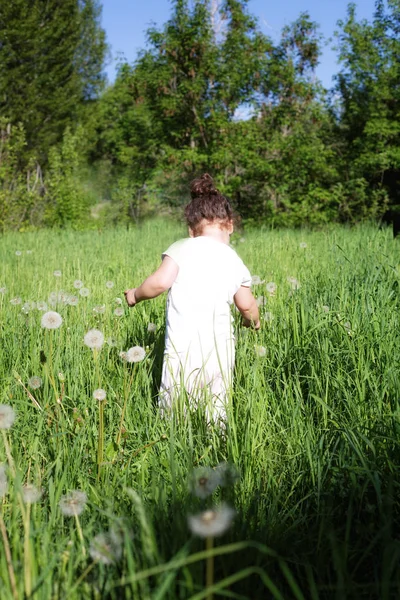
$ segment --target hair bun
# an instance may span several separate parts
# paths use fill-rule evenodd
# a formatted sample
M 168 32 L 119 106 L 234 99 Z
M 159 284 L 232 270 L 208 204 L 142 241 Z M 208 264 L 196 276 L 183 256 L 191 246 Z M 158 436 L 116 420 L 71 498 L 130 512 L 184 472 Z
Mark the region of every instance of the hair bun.
M 218 192 L 214 185 L 213 179 L 208 173 L 204 173 L 202 176 L 194 180 L 191 184 L 190 191 L 192 199 L 199 198 L 197 197 L 216 195 L 218 194 Z

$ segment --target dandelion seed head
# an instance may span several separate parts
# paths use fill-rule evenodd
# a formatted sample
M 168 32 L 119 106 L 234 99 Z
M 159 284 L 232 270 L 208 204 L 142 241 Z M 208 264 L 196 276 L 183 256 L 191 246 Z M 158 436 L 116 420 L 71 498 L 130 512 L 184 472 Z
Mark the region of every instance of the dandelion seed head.
M 18 250 L 16 252 L 15 250 L 15 254 L 16 256 L 20 256 L 22 255 L 22 251 Z
M 304 249 L 307 248 L 307 243 L 305 242 L 300 242 L 299 247 L 300 249 Z
M 218 508 L 207 510 L 196 515 L 190 515 L 188 518 L 189 527 L 193 534 L 203 538 L 220 536 L 225 533 L 230 526 L 233 520 L 235 512 L 232 508 L 225 504 L 221 504 Z
M 122 299 L 118 297 L 117 296 L 114 300 L 117 305 L 122 305 L 123 303 Z
M 287 278 L 287 280 L 290 285 L 292 290 L 298 290 L 301 286 L 300 282 L 295 278 L 295 277 L 291 276 Z
M 56 277 L 61 277 L 62 275 L 62 274 L 61 270 L 54 270 L 53 275 Z
M 79 289 L 79 294 L 83 297 L 88 297 L 90 294 L 90 290 L 88 288 L 84 287 L 83 287 Z
M 117 346 L 117 341 L 116 339 L 112 337 L 108 337 L 106 341 L 106 342 L 110 347 L 114 347 Z
M 26 504 L 32 504 L 38 502 L 42 496 L 43 493 L 42 489 L 41 489 L 37 487 L 32 484 L 27 484 L 22 487 L 22 495 L 23 499 Z
M 327 305 L 323 305 L 322 308 L 323 312 L 328 313 L 330 312 L 330 307 Z
M 87 496 L 85 492 L 78 490 L 74 490 L 69 493 L 61 497 L 59 504 L 62 514 L 66 516 L 78 516 L 82 513 L 85 508 L 87 500 Z
M 211 495 L 221 482 L 220 474 L 215 470 L 210 467 L 199 467 L 194 470 L 190 479 L 190 488 L 193 494 L 200 498 L 204 499 Z
M 96 329 L 91 329 L 85 334 L 84 338 L 84 342 L 87 347 L 94 349 L 99 349 L 103 346 L 104 340 L 104 336 L 102 332 Z
M 19 297 L 15 297 L 11 299 L 10 302 L 13 305 L 20 305 L 22 303 L 22 299 Z
M 99 389 L 94 390 L 93 395 L 94 399 L 100 401 L 104 401 L 106 397 L 106 391 L 103 389 L 99 388 Z
M 37 389 L 41 387 L 43 382 L 41 378 L 38 376 L 32 376 L 28 381 L 28 385 L 33 389 Z
M 126 361 L 130 363 L 140 362 L 145 359 L 146 354 L 145 349 L 139 346 L 134 346 L 129 349 L 126 353 Z
M 0 498 L 4 497 L 8 490 L 8 483 L 6 471 L 6 465 L 4 464 L 0 464 Z
M 261 279 L 258 275 L 253 275 L 251 278 L 251 285 L 259 285 L 263 283 Z
M 114 282 L 110 280 L 105 283 L 107 284 L 105 284 L 107 289 L 111 289 L 114 288 Z
M 68 303 L 70 306 L 77 306 L 79 302 L 79 300 L 77 296 L 73 295 L 72 294 L 69 298 Z
M 33 251 L 31 250 L 26 250 L 26 254 L 31 255 Z
M 127 361 L 127 352 L 125 351 L 120 351 L 119 356 L 122 360 Z
M 74 280 L 73 285 L 75 289 L 81 289 L 84 285 L 83 281 L 82 281 L 78 279 L 76 280 Z
M 45 313 L 44 313 L 41 319 L 41 325 L 43 328 L 50 329 L 56 329 L 60 327 L 63 321 L 63 320 L 61 316 L 58 312 L 53 311 L 49 311 Z
M 157 330 L 157 325 L 153 323 L 149 323 L 147 329 L 148 332 L 151 333 L 155 333 Z
M 266 300 L 264 296 L 260 296 L 256 298 L 257 305 L 258 307 L 263 306 L 266 304 Z
M 121 307 L 119 306 L 115 308 L 114 313 L 115 316 L 123 316 L 124 314 L 124 309 Z
M 268 282 L 266 285 L 266 289 L 267 293 L 271 296 L 273 296 L 275 295 L 277 290 L 277 286 L 275 282 Z
M 37 309 L 40 311 L 47 311 L 48 306 L 46 302 L 42 301 L 38 301 L 37 304 Z
M 105 305 L 98 305 L 93 308 L 93 312 L 97 314 L 104 314 L 106 309 Z
M 272 312 L 268 311 L 266 311 L 263 316 L 264 320 L 267 322 L 272 322 L 274 320 L 274 316 Z
M 89 550 L 89 553 L 92 559 L 105 565 L 110 565 L 118 561 L 122 555 L 122 542 L 120 537 L 115 532 L 111 531 L 106 533 L 101 533 L 97 535 L 92 539 Z
M 0 404 L 0 429 L 10 429 L 12 426 L 16 418 L 16 414 L 13 408 L 9 405 Z
M 265 357 L 267 352 L 265 347 L 264 346 L 256 345 L 255 348 L 255 352 L 258 357 Z
M 0 294 L 4 295 L 7 291 L 7 289 L 4 285 L 3 287 L 0 287 Z

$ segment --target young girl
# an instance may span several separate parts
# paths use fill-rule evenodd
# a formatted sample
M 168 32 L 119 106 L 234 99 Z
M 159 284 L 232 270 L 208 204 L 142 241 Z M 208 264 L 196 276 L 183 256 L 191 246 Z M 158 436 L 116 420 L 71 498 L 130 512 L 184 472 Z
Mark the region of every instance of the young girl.
M 184 210 L 190 238 L 180 240 L 173 244 L 163 253 L 161 266 L 138 287 L 125 291 L 126 302 L 131 307 L 144 300 L 155 298 L 168 289 L 165 347 L 160 397 L 161 408 L 172 408 L 183 385 L 193 406 L 203 398 L 208 398 L 207 416 L 215 421 L 226 421 L 226 396 L 232 384 L 234 361 L 234 343 L 233 320 L 230 307 L 233 301 L 242 315 L 244 325 L 258 329 L 260 325 L 258 307 L 250 290 L 251 278 L 249 271 L 229 244 L 229 239 L 233 229 L 233 211 L 227 199 L 215 189 L 212 179 L 207 173 L 191 183 L 191 201 Z

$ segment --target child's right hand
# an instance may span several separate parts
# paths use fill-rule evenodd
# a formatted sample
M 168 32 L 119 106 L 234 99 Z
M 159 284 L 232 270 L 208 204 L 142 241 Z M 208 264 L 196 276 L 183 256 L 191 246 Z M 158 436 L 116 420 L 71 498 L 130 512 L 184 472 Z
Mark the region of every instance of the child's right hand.
M 132 288 L 132 289 L 125 290 L 124 293 L 125 299 L 129 307 L 131 307 L 135 306 L 137 302 L 136 299 L 135 294 L 136 288 Z

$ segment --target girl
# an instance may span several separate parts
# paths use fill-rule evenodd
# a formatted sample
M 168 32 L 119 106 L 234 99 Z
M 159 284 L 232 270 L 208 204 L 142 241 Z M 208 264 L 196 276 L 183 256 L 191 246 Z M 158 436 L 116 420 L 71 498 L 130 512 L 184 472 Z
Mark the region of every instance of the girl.
M 215 421 L 226 422 L 226 396 L 232 384 L 234 360 L 234 344 L 233 321 L 230 307 L 233 301 L 242 315 L 244 326 L 260 329 L 258 306 L 250 290 L 251 280 L 250 273 L 236 253 L 229 245 L 229 239 L 233 229 L 233 211 L 227 199 L 214 187 L 213 180 L 207 173 L 191 183 L 191 201 L 184 210 L 190 237 L 173 243 L 163 254 L 161 266 L 138 287 L 125 291 L 126 302 L 131 307 L 144 300 L 155 298 L 168 289 L 165 347 L 160 397 L 160 405 L 171 409 L 183 386 L 189 396 L 189 402 L 195 406 L 201 398 L 208 398 L 207 416 Z

